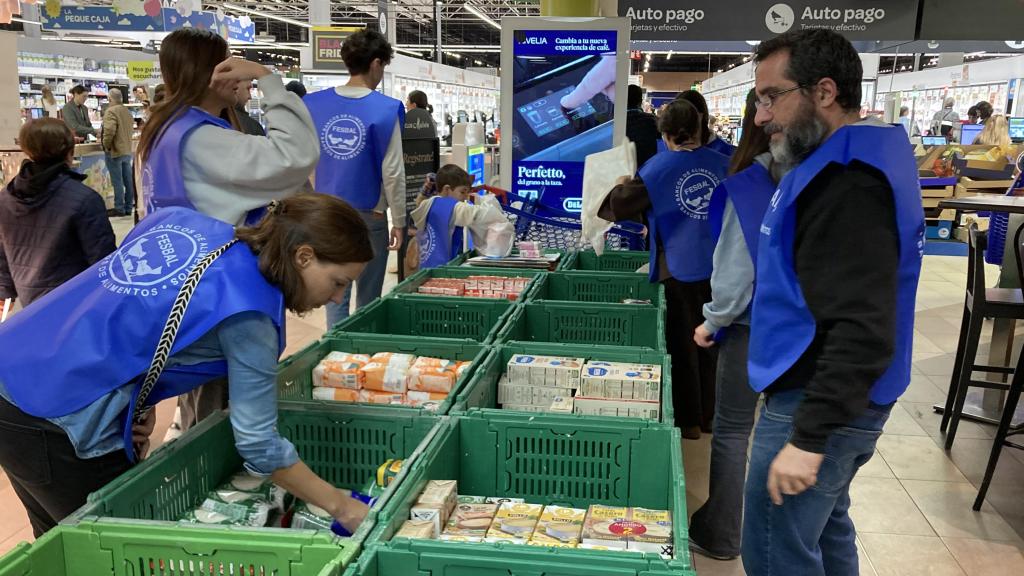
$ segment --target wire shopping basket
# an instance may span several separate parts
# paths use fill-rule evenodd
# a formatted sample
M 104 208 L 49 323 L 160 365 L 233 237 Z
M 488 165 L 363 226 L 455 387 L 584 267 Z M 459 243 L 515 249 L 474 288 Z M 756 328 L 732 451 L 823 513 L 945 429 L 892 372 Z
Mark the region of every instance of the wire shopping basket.
M 547 248 L 571 250 L 590 246 L 590 242 L 582 237 L 582 225 L 579 215 L 554 209 L 540 204 L 539 200 L 522 197 L 511 192 L 490 186 L 485 185 L 478 188 L 496 196 L 510 221 L 515 228 L 517 241 L 535 241 Z M 639 224 L 617 223 L 605 234 L 605 248 L 609 250 L 646 250 L 645 228 Z M 545 214 L 538 213 L 543 209 Z
M 1005 245 L 1009 231 L 1009 214 L 1005 212 L 992 212 L 990 218 L 987 245 L 985 253 L 985 261 L 990 264 L 1001 265 L 1003 261 Z M 1011 185 L 1007 190 L 1006 195 L 1011 196 L 1019 195 L 1024 188 L 1024 171 L 1016 177 Z

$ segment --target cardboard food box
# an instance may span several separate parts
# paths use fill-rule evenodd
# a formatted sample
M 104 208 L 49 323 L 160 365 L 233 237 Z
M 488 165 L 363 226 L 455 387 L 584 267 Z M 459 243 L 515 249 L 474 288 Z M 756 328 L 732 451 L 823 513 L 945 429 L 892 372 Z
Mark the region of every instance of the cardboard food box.
M 588 364 L 582 372 L 580 394 L 586 397 L 647 400 L 656 401 L 661 399 L 661 372 L 660 367 L 645 367 L 641 366 L 631 367 L 610 367 Z
M 436 530 L 434 538 L 443 531 L 457 502 L 457 482 L 453 480 L 430 480 L 425 487 L 418 500 L 410 510 L 410 519 L 417 520 L 428 520 L 433 523 Z
M 572 414 L 574 410 L 574 399 L 570 396 L 557 396 L 552 401 L 547 411 L 554 414 Z
M 447 534 L 443 533 L 436 539 L 440 541 L 458 542 L 475 543 L 479 543 L 483 541 L 483 539 L 478 537 L 469 536 L 454 534 Z
M 936 188 L 922 188 L 921 191 L 922 198 L 948 198 L 953 196 L 955 188 L 953 185 Z
M 506 370 L 509 383 L 515 385 L 544 386 L 575 389 L 579 387 L 581 371 L 585 361 L 580 358 L 572 358 L 541 356 L 522 354 L 512 355 L 509 361 Z
M 570 388 L 566 388 L 542 386 L 535 386 L 514 384 L 502 381 L 498 386 L 498 403 L 501 404 L 549 406 L 555 397 L 562 396 L 573 396 L 574 390 Z
M 627 549 L 628 539 L 622 532 L 614 527 L 629 520 L 629 509 L 625 507 L 614 507 L 594 504 L 589 507 L 583 526 L 581 545 L 586 546 L 605 546 L 611 549 Z
M 482 538 L 486 536 L 498 508 L 499 504 L 477 503 L 459 503 L 455 508 L 444 529 L 444 533 Z
M 597 416 L 608 416 L 641 418 L 655 420 L 660 419 L 660 402 L 654 401 L 599 398 L 588 397 L 578 394 L 573 400 L 574 414 Z
M 637 508 L 630 508 L 631 534 L 628 541 L 627 549 L 643 552 L 651 552 L 659 554 L 664 558 L 671 559 L 674 554 L 674 548 L 672 536 L 672 516 L 670 511 Z
M 485 541 L 490 542 L 496 542 L 505 541 L 524 544 L 529 540 L 533 533 L 544 507 L 538 504 L 506 502 L 500 505 L 488 530 Z
M 558 506 L 546 506 L 538 522 L 530 539 L 531 544 L 539 545 L 562 546 L 574 547 L 579 543 L 587 510 L 562 507 Z
M 434 527 L 433 522 L 421 520 L 407 520 L 402 525 L 399 530 L 395 533 L 394 537 L 404 537 L 414 539 L 432 539 L 435 537 L 434 532 Z
M 435 539 L 440 535 L 445 524 L 442 520 L 442 506 L 435 504 L 421 504 L 417 503 L 412 506 L 410 510 L 410 520 L 426 522 L 430 524 L 432 529 L 430 538 Z

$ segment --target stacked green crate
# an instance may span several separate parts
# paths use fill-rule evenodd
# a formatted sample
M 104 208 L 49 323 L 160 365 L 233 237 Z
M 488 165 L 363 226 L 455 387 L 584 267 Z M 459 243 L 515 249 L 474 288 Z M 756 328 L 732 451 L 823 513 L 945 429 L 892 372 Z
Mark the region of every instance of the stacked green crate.
M 362 308 L 357 313 L 338 323 L 329 331 L 329 335 L 352 333 L 458 339 L 472 343 L 490 344 L 504 326 L 515 305 L 509 301 L 420 295 L 407 295 L 395 298 L 381 298 Z
M 498 333 L 496 342 L 523 341 L 580 344 L 593 344 L 608 346 L 643 347 L 664 351 L 665 347 L 664 326 L 665 317 L 661 308 L 641 305 L 604 303 L 599 306 L 587 303 L 552 301 L 539 301 L 518 306 L 508 319 L 506 326 Z
M 0 559 L 0 576 L 134 576 L 149 575 L 212 576 L 216 574 L 298 576 L 339 576 L 351 557 L 333 536 L 309 531 L 271 531 L 249 528 L 225 527 L 199 527 L 184 531 L 176 527 L 147 525 L 138 522 L 113 520 L 99 521 L 86 520 L 74 525 L 59 525 L 32 544 L 22 543 Z
M 687 519 L 680 436 L 676 428 L 654 423 L 591 419 L 577 416 L 525 415 L 474 411 L 441 420 L 434 435 L 382 512 L 367 542 L 375 551 L 350 574 L 362 576 L 395 576 L 407 574 L 435 574 L 535 573 L 539 568 L 548 575 L 687 573 L 692 570 L 687 542 Z M 393 539 L 428 480 L 457 480 L 460 495 L 522 498 L 528 503 L 586 508 L 592 504 L 638 507 L 671 511 L 673 520 L 673 547 L 671 559 L 652 553 L 538 547 L 499 543 L 470 543 L 422 540 Z
M 329 352 L 338 351 L 359 354 L 373 354 L 379 352 L 394 352 L 452 360 L 472 362 L 471 366 L 459 379 L 449 396 L 436 410 L 429 411 L 422 408 L 360 404 L 370 410 L 397 408 L 436 415 L 443 415 L 448 413 L 457 395 L 469 382 L 478 366 L 482 365 L 491 349 L 483 345 L 462 340 L 453 341 L 448 339 L 392 336 L 368 334 L 340 334 L 326 337 L 291 356 L 280 364 L 278 372 L 278 396 L 281 401 L 313 404 L 324 407 L 351 406 L 352 404 L 312 399 L 312 371 Z
M 660 283 L 650 283 L 646 276 L 626 273 L 565 271 L 548 274 L 544 282 L 530 293 L 529 302 L 541 300 L 551 300 L 581 302 L 621 303 L 627 300 L 649 300 L 651 305 L 663 308 L 665 303 L 664 288 Z
M 649 263 L 650 255 L 648 251 L 616 251 L 606 250 L 599 256 L 592 249 L 580 251 L 576 254 L 571 267 L 565 269 L 593 271 L 608 271 L 634 273 L 643 266 Z

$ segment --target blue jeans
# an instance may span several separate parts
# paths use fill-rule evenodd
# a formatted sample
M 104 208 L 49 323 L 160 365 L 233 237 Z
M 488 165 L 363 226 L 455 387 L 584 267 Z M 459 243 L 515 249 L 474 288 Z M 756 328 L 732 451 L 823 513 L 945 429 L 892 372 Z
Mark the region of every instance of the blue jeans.
M 135 192 L 132 156 L 128 155 L 116 157 L 107 154 L 105 160 L 111 179 L 114 190 L 114 209 L 124 214 L 132 212 L 134 208 L 134 198 Z
M 828 439 L 824 460 L 819 470 L 816 485 L 796 496 L 784 496 L 784 504 L 778 507 L 771 502 L 767 489 L 768 469 L 777 454 L 787 443 L 793 431 L 792 416 L 804 397 L 804 390 L 791 390 L 767 396 L 756 426 L 746 487 L 742 551 L 743 565 L 748 576 L 774 576 L 796 574 L 803 576 L 857 576 L 859 572 L 854 525 L 848 514 L 850 504 L 849 487 L 856 473 L 874 454 L 875 446 L 892 407 L 873 404 L 847 426 L 834 431 Z
M 370 239 L 374 254 L 374 259 L 369 262 L 355 284 L 358 288 L 356 302 L 357 310 L 365 306 L 380 296 L 382 291 L 389 254 L 389 228 L 386 216 L 372 212 L 359 212 L 369 230 Z M 349 317 L 352 286 L 346 290 L 342 304 L 336 304 L 329 302 L 326 306 L 327 328 L 331 329 L 335 324 Z

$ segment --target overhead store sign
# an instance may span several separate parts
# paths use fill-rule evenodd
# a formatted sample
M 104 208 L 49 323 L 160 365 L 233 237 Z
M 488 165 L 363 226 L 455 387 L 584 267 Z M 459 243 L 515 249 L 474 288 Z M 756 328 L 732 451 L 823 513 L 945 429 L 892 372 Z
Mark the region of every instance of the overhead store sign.
M 159 4 L 158 2 L 155 10 L 143 8 L 141 1 L 137 9 L 118 11 L 111 7 L 91 6 L 62 6 L 47 2 L 45 8 L 40 11 L 40 21 L 44 30 L 105 31 L 151 32 L 165 30 Z
M 959 17 L 967 5 L 959 0 L 922 0 L 922 13 L 919 39 L 924 40 L 992 40 L 1005 41 L 1010 48 L 1020 49 L 1024 43 L 1024 0 L 986 0 L 977 4 L 978 15 L 982 19 L 977 22 Z
M 764 40 L 789 31 L 823 28 L 833 30 L 852 40 L 909 40 L 915 38 L 919 0 L 834 0 L 827 3 L 804 1 L 779 2 L 775 0 L 619 0 L 619 15 L 631 18 L 631 40 L 706 40 L 711 41 Z
M 363 29 L 360 27 L 314 27 L 311 31 L 311 41 L 313 57 L 313 67 L 317 70 L 347 70 L 341 55 L 341 48 L 345 39 L 352 34 Z

